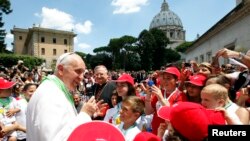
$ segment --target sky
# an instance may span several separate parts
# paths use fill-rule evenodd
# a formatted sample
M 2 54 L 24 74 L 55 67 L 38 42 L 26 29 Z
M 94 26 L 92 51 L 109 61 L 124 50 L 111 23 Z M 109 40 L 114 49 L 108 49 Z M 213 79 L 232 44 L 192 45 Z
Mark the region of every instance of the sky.
M 12 50 L 11 42 L 13 42 L 13 35 L 9 32 L 14 26 L 18 28 L 31 28 L 34 24 L 41 27 L 61 30 L 72 31 L 77 35 L 74 39 L 74 51 L 78 51 L 93 54 L 93 49 L 98 47 L 107 46 L 111 38 L 119 38 L 125 35 L 129 35 L 137 38 L 141 31 L 145 29 L 149 30 L 149 26 L 154 16 L 160 12 L 161 6 L 163 0 L 11 0 L 11 7 L 14 11 L 8 15 L 3 15 L 3 20 L 5 23 L 4 27 L 7 33 L 6 39 L 7 49 Z M 192 41 L 197 38 L 197 34 L 202 35 L 228 13 L 236 6 L 236 0 L 166 0 L 169 6 L 169 9 L 178 15 L 182 22 L 184 29 L 186 32 L 186 41 Z

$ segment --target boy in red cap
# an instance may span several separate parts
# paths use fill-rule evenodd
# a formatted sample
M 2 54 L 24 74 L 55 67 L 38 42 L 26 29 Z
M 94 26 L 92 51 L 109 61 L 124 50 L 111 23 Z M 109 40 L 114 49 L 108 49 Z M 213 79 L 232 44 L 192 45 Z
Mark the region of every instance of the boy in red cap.
M 0 122 L 5 126 L 11 126 L 15 124 L 16 122 L 15 114 L 19 112 L 20 111 L 20 107 L 19 109 L 16 99 L 11 96 L 12 90 L 12 88 L 15 84 L 15 82 L 11 82 L 6 80 L 2 78 L 0 78 Z M 12 131 L 3 137 L 3 140 L 15 141 L 17 139 L 17 135 L 16 131 Z
M 164 123 L 164 120 L 158 117 L 157 112 L 158 109 L 162 106 L 170 105 L 170 106 L 179 101 L 186 101 L 187 99 L 186 95 L 181 91 L 177 88 L 177 84 L 180 77 L 180 73 L 177 67 L 167 67 L 160 75 L 160 81 L 161 83 L 159 87 L 158 87 L 154 85 L 150 87 L 150 92 L 149 90 L 145 91 L 147 94 L 145 98 L 145 113 L 148 115 L 153 114 L 153 117 L 151 125 L 152 125 L 152 134 L 153 132 L 156 136 L 157 135 L 157 131 L 160 124 L 160 123 Z

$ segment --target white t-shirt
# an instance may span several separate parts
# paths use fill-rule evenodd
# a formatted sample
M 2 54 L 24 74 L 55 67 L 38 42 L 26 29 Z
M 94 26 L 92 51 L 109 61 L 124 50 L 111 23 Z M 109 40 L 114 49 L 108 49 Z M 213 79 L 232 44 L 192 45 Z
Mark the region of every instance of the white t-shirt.
M 122 121 L 121 124 L 118 126 L 117 126 L 123 134 L 125 136 L 125 140 L 128 141 L 133 141 L 136 135 L 142 131 L 137 127 L 139 126 L 135 126 L 137 125 L 131 127 L 126 130 L 123 129 L 123 127 L 124 123 Z
M 26 127 L 26 112 L 28 103 L 27 102 L 25 98 L 19 97 L 21 98 L 17 100 L 17 102 L 20 107 L 20 113 L 19 111 L 16 115 L 16 121 L 23 126 Z M 21 140 L 26 138 L 26 133 L 25 133 L 21 131 L 17 131 L 17 139 Z

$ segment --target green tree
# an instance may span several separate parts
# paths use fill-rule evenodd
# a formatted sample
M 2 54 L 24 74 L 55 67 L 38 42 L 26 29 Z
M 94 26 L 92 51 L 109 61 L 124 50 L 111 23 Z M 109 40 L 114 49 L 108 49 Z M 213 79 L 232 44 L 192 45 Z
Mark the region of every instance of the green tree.
M 166 52 L 166 47 L 169 42 L 168 38 L 166 37 L 164 32 L 163 31 L 156 28 L 154 28 L 149 31 L 152 35 L 153 35 L 155 43 L 153 54 L 153 58 L 152 58 L 154 63 L 153 64 L 152 69 L 153 67 L 153 70 L 159 69 L 162 66 L 166 64 L 167 60 L 166 55 L 167 57 Z
M 104 47 L 99 47 L 94 49 L 93 52 L 96 53 L 106 53 L 111 52 L 111 49 L 107 46 L 102 46 Z
M 5 39 L 6 33 L 4 28 L 3 30 L 4 25 L 3 18 L 3 16 L 2 18 L 3 14 L 8 14 L 12 12 L 11 5 L 10 1 L 8 0 L 0 0 L 0 52 L 9 52 L 6 49 Z
M 179 60 L 180 60 L 181 56 L 180 57 L 179 53 L 174 50 L 170 49 L 166 49 L 165 53 L 166 51 L 166 58 L 167 62 L 165 63 L 170 63 L 175 62 Z
M 86 63 L 85 61 L 86 65 L 86 67 L 89 69 L 93 69 L 93 67 L 91 67 L 91 58 L 94 56 L 90 54 L 87 54 L 85 58 Z
M 137 51 L 140 56 L 140 60 L 141 68 L 142 68 L 147 71 L 152 70 L 153 63 L 154 63 L 152 58 L 153 58 L 154 49 L 155 45 L 155 41 L 154 37 L 149 31 L 145 30 L 143 30 L 139 35 L 137 43 Z
M 109 62 L 112 62 L 112 59 L 109 55 L 105 54 L 98 54 L 96 55 L 91 57 L 90 60 L 90 64 L 91 68 L 93 68 L 98 65 L 104 65 L 108 68 L 106 69 L 112 69 L 112 63 Z
M 178 52 L 180 52 L 184 53 L 193 43 L 194 42 L 185 42 L 183 43 L 178 46 L 177 46 L 175 50 Z
M 86 54 L 82 52 L 76 52 L 78 51 L 74 52 L 79 55 L 79 57 L 80 55 L 82 59 L 85 60 Z
M 108 63 L 112 65 L 112 67 L 113 70 L 119 69 L 130 68 L 132 67 L 127 67 L 128 65 L 127 61 L 132 59 L 128 58 L 129 57 L 133 57 L 134 44 L 135 43 L 137 39 L 135 37 L 126 35 L 119 38 L 116 38 L 110 39 L 109 45 L 96 48 L 95 48 L 93 52 L 99 54 L 99 55 L 103 54 L 102 55 L 110 57 L 112 61 L 112 64 L 110 63 Z M 92 62 L 93 64 L 93 61 Z M 92 67 L 92 64 L 91 65 Z

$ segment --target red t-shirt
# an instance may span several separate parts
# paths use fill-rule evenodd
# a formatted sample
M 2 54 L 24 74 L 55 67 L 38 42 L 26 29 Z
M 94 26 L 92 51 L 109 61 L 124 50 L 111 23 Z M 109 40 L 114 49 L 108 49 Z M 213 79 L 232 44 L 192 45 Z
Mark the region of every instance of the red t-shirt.
M 160 124 L 160 123 L 164 123 L 165 121 L 165 120 L 159 117 L 157 113 L 157 110 L 161 107 L 157 107 L 157 105 L 156 107 L 158 100 L 157 96 L 154 95 L 152 98 L 151 102 L 151 106 L 152 106 L 155 112 L 154 111 L 153 118 L 151 123 L 152 129 L 152 133 L 156 135 L 157 135 L 157 131 Z M 170 104 L 170 106 L 171 106 L 175 103 L 182 101 L 187 101 L 187 98 L 185 94 L 181 91 L 177 89 L 172 93 L 170 94 L 166 94 L 166 98 L 169 98 L 167 97 L 171 96 L 168 100 Z M 164 97 L 164 90 L 162 90 L 162 93 Z

